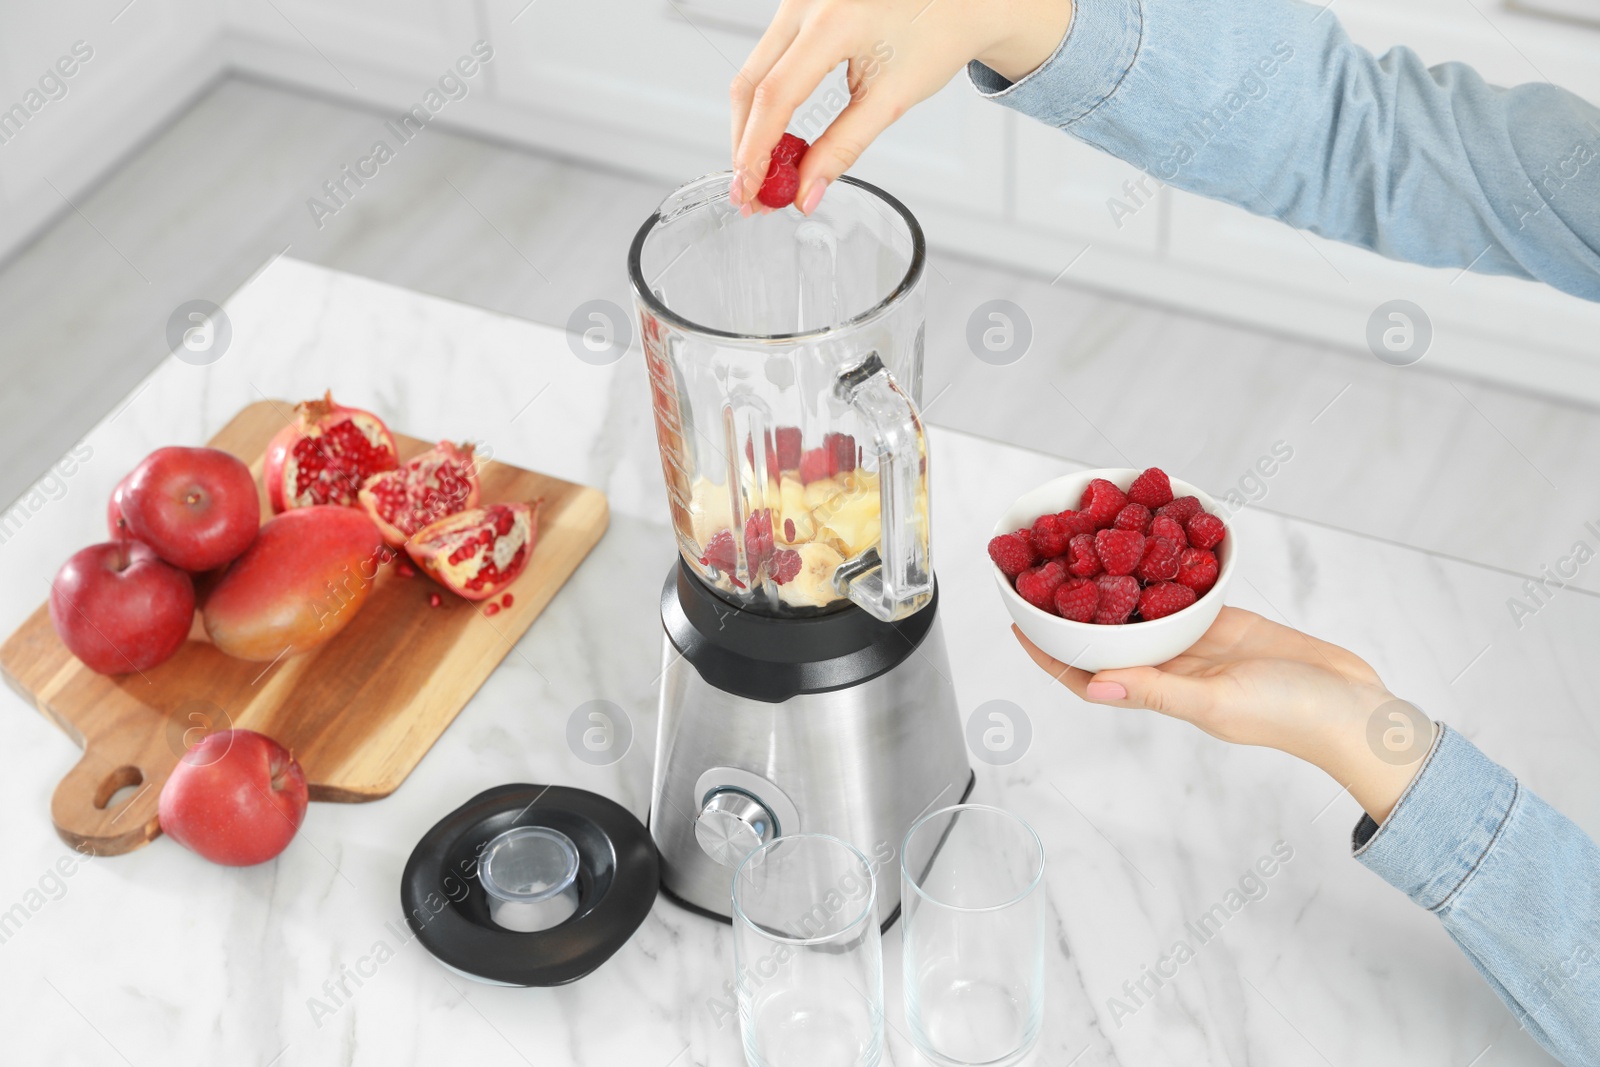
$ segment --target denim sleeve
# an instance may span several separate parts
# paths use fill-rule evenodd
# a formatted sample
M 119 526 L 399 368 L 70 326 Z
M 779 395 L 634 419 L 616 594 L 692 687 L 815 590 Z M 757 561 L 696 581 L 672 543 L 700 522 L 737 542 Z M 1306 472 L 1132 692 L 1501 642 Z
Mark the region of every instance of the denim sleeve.
M 1438 738 L 1409 787 L 1381 827 L 1365 816 L 1354 833 L 1355 858 L 1435 915 L 1523 1026 L 1551 1053 L 1567 1065 L 1600 1065 L 1600 850 L 1578 827 L 1531 792 L 1458 733 L 1440 724 Z
M 1047 63 L 1014 84 L 976 61 L 968 72 L 979 92 L 1134 164 L 1156 181 L 1197 193 L 1399 260 L 1536 279 L 1586 299 L 1600 298 L 1600 109 L 1548 83 L 1496 88 L 1459 62 L 1426 68 L 1416 54 L 1400 46 L 1377 58 L 1351 41 L 1330 9 L 1289 0 L 1078 0 L 1066 36 Z

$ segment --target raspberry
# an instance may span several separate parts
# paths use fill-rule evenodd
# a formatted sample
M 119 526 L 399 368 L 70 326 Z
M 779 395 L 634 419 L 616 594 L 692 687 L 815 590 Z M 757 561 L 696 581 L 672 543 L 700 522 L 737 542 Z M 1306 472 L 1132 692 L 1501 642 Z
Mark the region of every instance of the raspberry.
M 806 450 L 800 457 L 797 466 L 798 475 L 804 485 L 830 476 L 828 450 L 821 448 Z
M 799 552 L 793 549 L 782 549 L 775 553 L 769 565 L 769 573 L 776 584 L 782 585 L 797 576 L 801 568 L 802 560 Z
M 1119 576 L 1103 575 L 1095 579 L 1099 594 L 1098 604 L 1092 622 L 1103 625 L 1117 625 L 1125 622 L 1139 602 L 1140 590 L 1137 579 L 1127 575 Z
M 1159 508 L 1157 513 L 1169 515 L 1181 525 L 1186 526 L 1190 519 L 1204 511 L 1203 506 L 1197 498 L 1193 496 L 1178 497 L 1170 503 Z
M 1086 534 L 1092 535 L 1097 529 L 1092 517 L 1088 513 L 1068 509 L 1059 513 L 1058 517 L 1071 536 Z
M 1054 614 L 1054 595 L 1056 590 L 1066 579 L 1067 575 L 1064 566 L 1053 560 L 1022 572 L 1016 578 L 1016 590 L 1023 599 L 1041 610 Z
M 1150 537 L 1147 541 L 1144 555 L 1135 573 L 1140 580 L 1147 583 L 1169 581 L 1177 577 L 1179 570 L 1180 548 L 1172 542 L 1162 538 Z
M 1031 535 L 1033 547 L 1041 557 L 1050 558 L 1059 556 L 1066 552 L 1070 535 L 1064 528 L 1059 517 L 1054 514 L 1046 514 L 1036 519 L 1031 529 Z
M 1189 520 L 1186 526 L 1189 541 L 1192 546 L 1205 549 L 1213 548 L 1223 540 L 1226 531 L 1223 521 L 1215 515 L 1203 512 Z
M 1147 621 L 1161 618 L 1186 608 L 1196 601 L 1196 592 L 1184 584 L 1163 581 L 1150 585 L 1139 595 L 1138 608 L 1141 618 Z
M 757 194 L 757 200 L 768 207 L 781 208 L 792 204 L 799 188 L 799 179 L 798 170 L 795 164 L 773 158 L 763 182 Z
M 1007 577 L 1014 578 L 1038 561 L 1038 556 L 1029 537 L 1023 532 L 996 536 L 988 543 L 988 552 L 991 559 Z
M 1093 479 L 1086 488 L 1079 502 L 1079 511 L 1087 511 L 1098 530 L 1111 526 L 1117 515 L 1127 503 L 1127 496 L 1115 485 L 1106 479 Z
M 854 471 L 857 466 L 857 446 L 853 435 L 839 433 L 829 433 L 824 436 L 823 446 L 828 456 L 828 474 L 833 475 Z
M 1215 556 L 1210 550 L 1198 548 L 1188 548 L 1182 552 L 1179 559 L 1178 582 L 1194 590 L 1197 595 L 1202 595 L 1210 589 L 1217 579 L 1219 572 L 1219 564 Z
M 801 439 L 801 430 L 797 427 L 778 427 L 775 432 L 775 450 L 778 468 L 783 471 L 798 470 L 802 454 Z
M 1142 504 L 1130 502 L 1117 515 L 1113 524 L 1116 529 L 1131 530 L 1143 533 L 1146 529 L 1151 520 L 1152 514 L 1149 508 Z
M 749 567 L 753 573 L 771 556 L 774 548 L 774 535 L 770 509 L 764 509 L 750 513 L 747 517 L 744 533 L 744 545 Z
M 801 138 L 786 132 L 781 137 L 771 154 L 771 160 L 779 162 L 783 162 L 798 165 L 810 146 L 808 142 Z
M 1153 467 L 1147 469 L 1138 476 L 1130 486 L 1127 494 L 1129 499 L 1151 508 L 1156 508 L 1169 503 L 1173 500 L 1173 494 L 1168 476 L 1160 468 Z
M 1069 543 L 1070 553 L 1068 569 L 1071 574 L 1078 577 L 1092 577 L 1102 572 L 1102 568 L 1095 544 L 1095 536 L 1091 533 L 1082 533 L 1072 537 Z
M 1087 623 L 1093 620 L 1099 601 L 1099 587 L 1090 578 L 1075 577 L 1067 580 L 1056 589 L 1054 596 L 1054 605 L 1057 614 L 1064 618 L 1079 622 Z
M 1105 529 L 1096 534 L 1095 547 L 1101 564 L 1107 574 L 1116 576 L 1131 575 L 1141 562 L 1144 554 L 1145 536 L 1132 530 Z
M 1147 533 L 1152 537 L 1160 537 L 1174 544 L 1180 549 L 1187 548 L 1188 540 L 1181 523 L 1170 514 L 1158 514 L 1151 521 Z
M 699 559 L 702 565 L 710 566 L 725 572 L 730 572 L 735 568 L 737 561 L 737 548 L 731 531 L 725 529 L 719 531 L 706 543 L 705 554 Z

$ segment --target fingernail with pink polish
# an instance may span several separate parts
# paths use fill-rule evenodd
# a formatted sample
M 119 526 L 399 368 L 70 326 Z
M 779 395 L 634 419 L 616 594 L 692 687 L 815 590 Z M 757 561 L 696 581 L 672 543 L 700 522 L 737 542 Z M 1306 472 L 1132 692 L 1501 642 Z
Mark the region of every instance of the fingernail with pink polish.
M 1086 686 L 1086 695 L 1090 700 L 1101 701 L 1112 701 L 1126 699 L 1127 692 L 1124 686 L 1118 682 L 1092 681 Z
M 812 183 L 799 206 L 802 213 L 809 216 L 819 204 L 828 183 L 827 179 L 818 179 Z

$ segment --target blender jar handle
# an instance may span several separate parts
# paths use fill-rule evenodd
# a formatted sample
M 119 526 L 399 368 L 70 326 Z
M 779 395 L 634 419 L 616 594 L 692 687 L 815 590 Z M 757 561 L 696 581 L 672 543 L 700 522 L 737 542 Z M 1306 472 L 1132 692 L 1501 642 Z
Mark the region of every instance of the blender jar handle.
M 880 512 L 880 544 L 876 551 L 871 550 L 841 566 L 835 580 L 851 600 L 879 619 L 893 621 L 914 613 L 931 599 L 933 588 L 927 502 L 926 449 L 924 431 L 914 405 L 901 390 L 876 352 L 870 352 L 862 361 L 840 372 L 834 387 L 835 396 L 851 406 L 872 436 L 871 449 L 879 458 Z

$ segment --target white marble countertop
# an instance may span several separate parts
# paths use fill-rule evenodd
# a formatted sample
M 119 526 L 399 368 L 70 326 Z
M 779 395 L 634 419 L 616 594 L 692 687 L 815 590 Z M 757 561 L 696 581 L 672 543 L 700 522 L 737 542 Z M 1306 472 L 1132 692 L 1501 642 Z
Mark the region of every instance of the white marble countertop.
M 730 930 L 661 901 L 629 944 L 592 976 L 566 988 L 521 990 L 468 984 L 400 937 L 399 874 L 412 845 L 438 818 L 481 789 L 508 781 L 557 782 L 602 792 L 643 816 L 648 806 L 660 637 L 656 595 L 673 557 L 642 368 L 636 353 L 604 368 L 578 361 L 562 332 L 279 258 L 231 300 L 232 347 L 206 368 L 170 360 L 85 439 L 93 454 L 61 481 L 42 486 L 21 528 L 0 545 L 0 623 L 8 633 L 44 598 L 48 578 L 71 549 L 100 538 L 106 495 L 131 464 L 161 443 L 202 443 L 247 402 L 333 391 L 415 436 L 485 439 L 499 457 L 604 489 L 614 510 L 606 539 L 394 796 L 366 805 L 313 804 L 300 835 L 279 860 L 250 870 L 215 867 L 165 839 L 129 855 L 91 862 L 58 883 L 46 874 L 67 851 L 48 823 L 50 793 L 78 756 L 72 742 L 13 693 L 0 695 L 6 854 L 0 869 L 0 913 L 23 906 L 0 946 L 0 1060 L 21 1063 L 423 1064 L 730 1065 L 742 1063 L 735 1020 L 711 1008 L 731 970 Z M 992 519 L 1021 491 L 1072 467 L 1068 462 L 944 429 L 933 431 L 935 531 L 945 627 L 963 713 L 1000 698 L 1025 708 L 1034 736 L 1022 760 L 999 769 L 978 762 L 975 799 L 1017 810 L 1037 826 L 1049 853 L 1048 1018 L 1037 1064 L 1235 1064 L 1454 1067 L 1549 1063 L 1434 921 L 1347 856 L 1357 806 L 1317 771 L 1272 751 L 1229 747 L 1170 719 L 1085 706 L 1033 668 L 1012 639 L 982 551 Z M 1372 662 L 1393 689 L 1464 732 L 1592 834 L 1600 833 L 1597 643 L 1600 600 L 1559 593 L 1518 629 L 1504 603 L 1521 590 L 1504 574 L 1249 509 L 1234 518 L 1244 556 L 1230 600 L 1350 646 Z M 1125 989 L 1279 841 L 1294 857 L 1155 996 L 1128 1015 Z M 616 702 L 633 718 L 633 749 L 607 768 L 579 761 L 562 740 L 570 710 L 595 697 Z M 898 928 L 885 939 L 891 1062 L 918 1062 L 900 1031 Z

